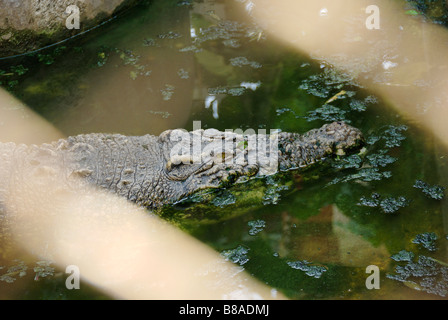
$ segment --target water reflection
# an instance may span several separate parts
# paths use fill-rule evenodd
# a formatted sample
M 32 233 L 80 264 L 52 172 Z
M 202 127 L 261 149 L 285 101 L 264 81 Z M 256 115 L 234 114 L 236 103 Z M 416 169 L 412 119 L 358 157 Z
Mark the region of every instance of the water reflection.
M 389 262 L 390 253 L 383 243 L 377 247 L 373 246 L 371 242 L 367 241 L 365 238 L 370 230 L 363 229 L 363 226 L 347 216 L 334 205 L 329 205 L 321 209 L 319 214 L 299 223 L 296 223 L 297 227 L 291 231 L 296 232 L 297 228 L 305 230 L 311 230 L 307 235 L 296 239 L 289 246 L 290 250 L 289 255 L 294 255 L 310 261 L 318 261 L 321 263 L 327 263 L 360 268 L 373 264 L 384 270 Z

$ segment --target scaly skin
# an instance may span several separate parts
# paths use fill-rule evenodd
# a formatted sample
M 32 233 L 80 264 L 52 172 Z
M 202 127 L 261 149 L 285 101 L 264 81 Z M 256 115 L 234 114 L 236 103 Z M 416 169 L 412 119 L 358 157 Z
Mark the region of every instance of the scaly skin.
M 214 130 L 199 130 L 191 132 L 180 130 L 167 130 L 157 137 L 150 135 L 129 137 L 118 134 L 88 134 L 75 136 L 40 146 L 29 146 L 6 143 L 0 144 L 0 177 L 2 184 L 0 195 L 7 196 L 11 185 L 26 184 L 28 177 L 53 176 L 53 182 L 66 186 L 79 188 L 79 184 L 72 183 L 73 178 L 107 189 L 138 204 L 152 209 L 181 200 L 199 190 L 227 186 L 250 177 L 272 174 L 279 170 L 288 170 L 306 167 L 327 157 L 360 148 L 363 143 L 361 131 L 342 122 L 335 122 L 301 135 L 297 133 L 281 133 L 270 135 L 259 135 L 247 136 Z M 271 142 L 270 147 L 263 149 L 262 158 L 257 151 L 262 141 Z

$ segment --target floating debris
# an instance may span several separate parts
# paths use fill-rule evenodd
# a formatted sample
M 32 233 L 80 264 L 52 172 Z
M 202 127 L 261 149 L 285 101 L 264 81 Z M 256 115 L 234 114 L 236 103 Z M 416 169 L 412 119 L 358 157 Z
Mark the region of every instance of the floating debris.
M 266 179 L 266 185 L 267 187 L 264 193 L 262 200 L 263 205 L 273 204 L 277 204 L 280 200 L 281 196 L 281 192 L 289 190 L 289 186 L 288 186 L 276 181 L 272 176 L 268 176 Z
M 357 180 L 367 182 L 375 181 L 379 181 L 383 179 L 384 178 L 390 178 L 393 174 L 389 171 L 380 172 L 378 168 L 362 168 L 357 171 L 357 172 L 353 174 L 347 175 L 344 177 L 338 177 L 332 180 L 329 184 L 330 185 L 336 184 L 338 183 L 352 181 Z
M 300 270 L 305 272 L 306 275 L 316 278 L 320 278 L 321 277 L 323 273 L 327 271 L 327 268 L 323 266 L 319 265 L 314 265 L 309 262 L 305 260 L 301 261 L 287 262 L 288 265 L 292 268 Z
M 54 268 L 49 265 L 53 262 L 47 261 L 38 261 L 36 262 L 37 266 L 35 268 L 34 266 L 34 271 L 36 274 L 34 278 L 36 281 L 42 278 L 50 276 L 53 276 L 55 271 L 55 268 Z
M 8 268 L 5 274 L 1 275 L 0 277 L 0 281 L 3 281 L 7 283 L 12 283 L 15 281 L 17 276 L 22 277 L 26 276 L 28 267 L 26 265 L 24 261 L 19 260 L 15 260 L 12 262 L 16 263 L 15 265 Z
M 20 76 L 26 73 L 29 69 L 25 67 L 22 65 L 18 65 L 16 66 L 11 66 L 10 70 L 14 73 L 18 75 L 19 76 Z
M 411 10 L 407 10 L 406 9 L 405 14 L 413 16 L 416 16 L 420 14 L 419 12 L 413 9 L 409 9 Z
M 401 250 L 400 252 L 391 256 L 392 259 L 398 262 L 399 262 L 408 261 L 406 262 L 412 261 L 415 255 L 412 252 L 404 250 Z
M 292 113 L 290 114 L 292 115 L 297 119 L 301 118 L 300 116 L 296 115 L 296 113 L 294 111 L 287 107 L 283 108 L 280 108 L 276 110 L 277 115 L 281 115 L 288 112 L 288 113 Z
M 250 249 L 241 245 L 240 244 L 237 248 L 229 250 L 222 251 L 221 254 L 225 259 L 226 260 L 236 264 L 239 264 L 241 266 L 248 262 L 249 260 L 248 256 L 247 255 Z
M 192 0 L 181 0 L 183 1 L 179 1 L 177 4 L 177 6 L 181 7 L 184 6 L 191 6 L 192 4 Z
M 223 207 L 236 203 L 236 199 L 235 195 L 230 192 L 226 190 L 223 190 L 220 195 L 216 197 L 212 200 L 212 204 L 217 207 L 223 208 Z
M 349 105 L 351 110 L 361 112 L 366 111 L 367 108 L 365 102 L 360 100 L 354 99 L 350 101 Z
M 234 87 L 236 88 L 232 88 L 228 89 L 228 94 L 234 96 L 240 96 L 244 94 L 245 90 L 245 88 L 241 87 Z
M 341 90 L 340 92 L 336 94 L 325 102 L 325 104 L 328 104 L 338 99 L 342 96 L 346 94 L 347 92 L 345 90 Z
M 326 8 L 322 8 L 319 13 L 319 16 L 327 16 L 328 14 L 328 9 Z
M 423 246 L 426 249 L 430 251 L 436 251 L 437 249 L 436 245 L 436 241 L 439 237 L 433 232 L 425 232 L 427 233 L 418 234 L 412 241 L 412 243 L 419 244 Z
M 407 138 L 402 134 L 402 131 L 406 131 L 408 129 L 407 126 L 403 125 L 396 126 L 390 125 L 389 128 L 384 131 L 383 139 L 385 140 L 385 144 L 387 148 L 397 147 L 401 146 L 401 142 Z
M 257 90 L 261 83 L 260 81 L 256 82 L 242 82 L 241 81 L 240 86 L 246 89 L 249 89 L 253 91 Z
M 187 71 L 182 68 L 180 69 L 179 69 L 177 73 L 181 79 L 189 79 L 189 75 L 188 71 Z
M 421 180 L 416 180 L 414 186 L 415 188 L 420 189 L 421 189 L 424 194 L 433 199 L 438 200 L 442 200 L 444 197 L 444 193 L 445 187 L 437 185 L 432 186 L 425 182 Z
M 130 71 L 130 78 L 134 81 L 138 75 L 149 76 L 152 72 L 151 70 L 147 70 L 147 65 L 138 64 L 141 56 L 134 54 L 132 50 L 124 50 L 116 48 L 115 51 L 119 56 L 119 57 L 123 62 L 124 65 L 128 65 L 133 67 L 133 70 Z M 107 56 L 105 59 L 103 55 L 102 61 L 98 62 L 98 66 L 102 66 L 107 60 Z M 100 54 L 105 55 L 103 52 L 99 54 L 100 59 L 101 58 Z
M 398 159 L 384 153 L 388 151 L 383 150 L 378 153 L 369 155 L 367 157 L 369 163 L 374 167 L 384 167 L 397 161 L 397 160 Z
M 388 70 L 388 69 L 396 67 L 398 64 L 388 60 L 386 60 L 382 62 L 382 66 L 384 70 Z
M 333 162 L 332 165 L 335 168 L 340 169 L 359 168 L 362 166 L 363 161 L 361 157 L 357 154 L 353 154 L 353 155 L 348 156 Z
M 408 263 L 405 265 L 399 265 L 395 267 L 396 274 L 386 274 L 387 278 L 399 281 L 403 283 L 410 288 L 444 297 L 448 296 L 448 268 L 446 263 L 443 263 L 433 258 L 425 256 L 419 256 L 417 262 L 412 261 L 413 256 L 411 254 L 407 255 L 398 253 L 398 256 L 394 255 L 396 261 L 404 261 Z M 404 260 L 396 260 L 401 258 L 404 257 Z
M 370 104 L 373 104 L 378 103 L 378 99 L 375 96 L 371 95 L 362 100 L 356 99 L 352 99 L 349 104 L 351 110 L 353 111 L 362 112 L 367 110 L 367 106 Z
M 138 73 L 134 71 L 130 71 L 130 77 L 133 81 L 134 80 L 137 78 L 138 74 Z
M 228 88 L 226 87 L 216 87 L 214 88 L 208 88 L 208 94 L 214 96 L 220 94 L 227 94 L 228 90 Z
M 157 37 L 160 39 L 176 39 L 181 37 L 182 35 L 178 33 L 172 31 L 168 31 L 170 32 L 163 34 L 159 34 Z
M 197 53 L 202 51 L 203 50 L 194 45 L 192 45 L 179 49 L 180 52 L 192 52 Z
M 116 51 L 119 55 L 120 59 L 122 59 L 124 64 L 127 65 L 136 65 L 140 58 L 140 56 L 135 54 L 130 50 L 126 50 L 116 49 Z
M 54 63 L 55 61 L 54 57 L 52 55 L 48 54 L 38 54 L 38 61 L 43 63 L 47 65 L 50 65 Z
M 156 46 L 156 42 L 155 39 L 151 38 L 147 38 L 143 40 L 143 45 L 145 46 L 149 46 L 153 47 Z
M 331 105 L 330 104 L 326 104 L 321 107 L 314 110 L 308 112 L 308 115 L 304 117 L 307 121 L 322 120 L 330 122 L 337 121 L 345 121 L 346 123 L 350 123 L 351 121 L 347 119 L 346 118 L 345 114 L 346 116 L 347 111 Z
M 397 147 L 401 146 L 402 141 L 407 138 L 402 134 L 402 131 L 406 131 L 408 129 L 406 125 L 393 126 L 395 125 L 390 125 L 386 127 L 388 129 L 382 130 L 382 134 L 376 135 L 372 135 L 366 138 L 366 143 L 372 145 L 383 139 L 386 148 L 390 148 Z
M 364 197 L 366 196 L 361 197 L 360 201 L 357 205 L 372 207 L 380 207 L 383 212 L 388 214 L 397 212 L 401 208 L 408 206 L 411 201 L 403 196 L 395 197 L 389 197 L 383 198 L 380 194 L 376 193 L 372 193 L 371 197 Z
M 256 69 L 262 67 L 262 65 L 257 62 L 253 61 L 249 61 L 246 57 L 238 57 L 234 58 L 231 58 L 230 61 L 231 65 L 238 67 L 247 66 L 249 66 Z
M 237 39 L 225 39 L 227 40 L 223 40 L 223 44 L 228 47 L 235 48 L 239 48 L 241 45 Z
M 266 224 L 264 220 L 253 220 L 255 221 L 250 221 L 248 222 L 248 226 L 252 228 L 249 231 L 249 235 L 253 236 L 260 232 L 265 228 Z
M 175 87 L 173 85 L 167 84 L 166 84 L 164 89 L 159 90 L 162 92 L 163 100 L 167 101 L 171 99 L 174 92 Z
M 340 92 L 343 88 L 353 86 L 359 86 L 349 74 L 338 72 L 332 68 L 325 68 L 324 71 L 318 74 L 314 74 L 302 81 L 298 89 L 304 90 L 308 93 L 317 97 L 330 99 L 333 95 L 331 94 L 335 92 Z
M 380 207 L 384 213 L 394 213 L 400 209 L 400 208 L 405 207 L 409 205 L 410 201 L 403 196 L 400 196 L 396 198 L 390 197 L 383 199 L 380 203 Z
M 209 88 L 208 91 L 209 95 L 213 95 L 214 96 L 220 94 L 228 94 L 234 96 L 239 96 L 243 95 L 246 90 L 244 87 L 231 87 L 233 88 L 227 87 L 218 87 L 214 88 Z
M 108 55 L 104 52 L 99 52 L 98 55 L 99 60 L 97 62 L 97 66 L 100 67 L 104 66 L 106 63 L 108 59 Z
M 216 14 L 214 10 L 210 10 L 206 12 L 208 16 L 209 16 L 218 21 L 219 21 L 223 20 Z
M 165 119 L 167 118 L 172 115 L 172 114 L 166 111 L 157 111 L 149 110 L 148 112 L 151 114 L 163 116 L 161 117 Z

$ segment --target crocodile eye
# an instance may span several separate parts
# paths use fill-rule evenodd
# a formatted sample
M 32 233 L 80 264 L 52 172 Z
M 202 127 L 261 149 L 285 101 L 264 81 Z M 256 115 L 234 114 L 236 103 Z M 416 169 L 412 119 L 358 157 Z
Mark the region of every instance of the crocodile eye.
M 166 172 L 168 176 L 171 180 L 180 181 L 184 180 L 186 179 L 188 174 L 187 173 L 186 167 L 190 164 L 186 165 L 181 162 L 173 162 L 172 160 L 168 160 L 165 166 Z
M 171 160 L 168 160 L 166 164 L 166 166 L 165 166 L 167 171 L 172 171 L 173 167 L 174 166 L 178 166 L 175 164 L 173 164 Z
M 192 159 L 183 159 L 186 161 L 174 161 L 171 159 L 166 162 L 165 168 L 165 172 L 167 176 L 170 180 L 177 181 L 184 181 L 195 174 L 205 171 L 209 169 L 213 166 L 214 162 L 212 161 L 198 163 L 194 163 Z
M 179 167 L 184 164 L 193 164 L 193 158 L 189 155 L 175 155 L 168 159 L 166 164 L 165 166 L 167 171 L 172 171 L 175 167 Z

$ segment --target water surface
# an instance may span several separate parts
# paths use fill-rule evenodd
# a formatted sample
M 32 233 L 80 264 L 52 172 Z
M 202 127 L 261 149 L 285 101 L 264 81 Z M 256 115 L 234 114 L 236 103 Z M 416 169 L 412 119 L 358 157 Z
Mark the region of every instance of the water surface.
M 84 36 L 24 57 L 0 61 L 1 85 L 42 115 L 67 135 L 94 132 L 117 132 L 130 135 L 159 134 L 165 129 L 179 128 L 192 129 L 193 121 L 201 121 L 202 128 L 231 129 L 280 129 L 284 131 L 303 132 L 334 120 L 344 120 L 364 131 L 367 141 L 366 152 L 341 160 L 330 161 L 307 172 L 291 172 L 215 193 L 200 204 L 197 198 L 164 211 L 162 215 L 213 248 L 257 278 L 294 299 L 444 299 L 448 294 L 447 210 L 442 187 L 448 185 L 446 179 L 448 153 L 428 134 L 423 134 L 419 125 L 402 117 L 373 93 L 367 91 L 345 74 L 279 43 L 246 16 L 243 1 L 160 1 L 143 4 Z M 63 274 L 49 265 L 16 261 L 2 261 L 0 272 L 0 296 L 19 298 L 108 298 L 84 286 L 78 293 L 65 290 Z M 366 289 L 366 268 L 371 265 L 379 266 L 380 274 L 380 289 Z

